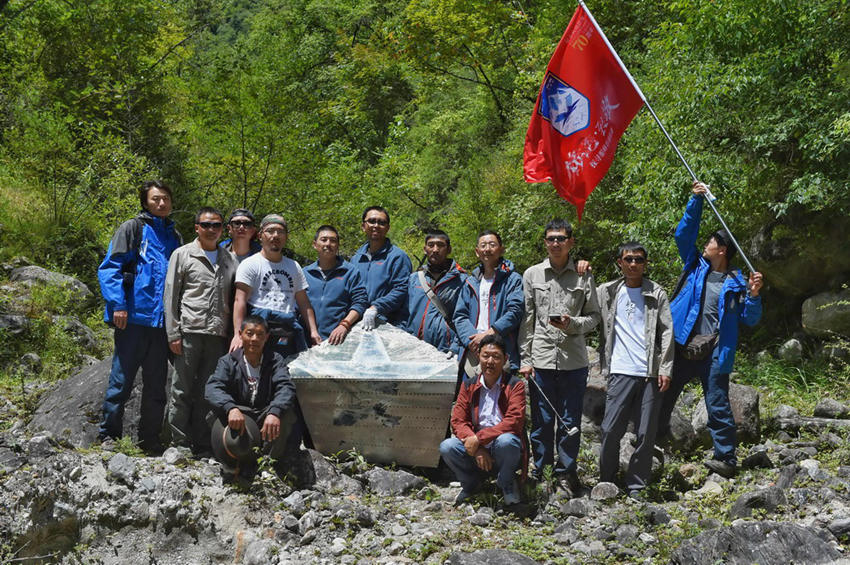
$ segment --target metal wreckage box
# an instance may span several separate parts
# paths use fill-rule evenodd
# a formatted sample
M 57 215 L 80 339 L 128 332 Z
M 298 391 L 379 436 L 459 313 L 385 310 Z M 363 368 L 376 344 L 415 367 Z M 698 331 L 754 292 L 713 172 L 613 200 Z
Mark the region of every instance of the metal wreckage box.
M 326 455 L 355 449 L 370 462 L 430 467 L 437 467 L 440 458 L 439 444 L 444 439 L 449 422 L 458 371 L 457 362 L 430 345 L 391 325 L 385 324 L 368 333 L 356 325 L 342 345 L 334 346 L 324 343 L 299 354 L 290 360 L 289 369 L 308 428 L 316 449 Z

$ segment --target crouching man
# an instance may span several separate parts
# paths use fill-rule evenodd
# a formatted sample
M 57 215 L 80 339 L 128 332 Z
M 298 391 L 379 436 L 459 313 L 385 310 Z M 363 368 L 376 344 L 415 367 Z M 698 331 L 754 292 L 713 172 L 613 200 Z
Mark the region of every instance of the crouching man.
M 673 324 L 667 294 L 660 285 L 643 276 L 646 267 L 647 253 L 645 247 L 636 242 L 626 242 L 619 247 L 617 261 L 623 277 L 599 286 L 598 291 L 603 327 L 600 338 L 600 357 L 603 373 L 608 373 L 608 385 L 604 419 L 602 423 L 602 442 L 600 456 L 600 481 L 614 482 L 619 469 L 620 443 L 630 419 L 635 416 L 637 443 L 624 480 L 630 497 L 636 497 L 646 486 L 651 473 L 652 456 L 663 392 L 669 388 L 673 362 Z
M 497 483 L 503 492 L 505 506 L 520 503 L 520 496 L 515 474 L 520 467 L 524 479 L 528 459 L 524 428 L 525 420 L 525 382 L 504 370 L 507 359 L 506 344 L 499 334 L 486 335 L 480 342 L 479 356 L 480 372 L 478 378 L 467 379 L 462 385 L 451 416 L 451 425 L 454 436 L 443 441 L 440 446 L 441 455 L 460 481 L 463 488 L 454 501 L 459 504 L 476 494 L 484 474 L 495 474 Z
M 239 334 L 243 346 L 219 359 L 216 369 L 206 384 L 205 397 L 212 407 L 209 419 L 212 429 L 211 439 L 215 455 L 222 465 L 224 479 L 251 478 L 256 471 L 256 456 L 252 451 L 252 447 L 261 447 L 262 453 L 279 462 L 291 449 L 288 441 L 295 418 L 293 407 L 296 391 L 283 358 L 279 353 L 264 349 L 269 334 L 267 321 L 259 316 L 252 315 L 244 318 Z M 247 450 L 241 447 L 239 452 L 230 446 L 247 446 Z M 258 431 L 260 437 L 251 437 L 253 431 Z

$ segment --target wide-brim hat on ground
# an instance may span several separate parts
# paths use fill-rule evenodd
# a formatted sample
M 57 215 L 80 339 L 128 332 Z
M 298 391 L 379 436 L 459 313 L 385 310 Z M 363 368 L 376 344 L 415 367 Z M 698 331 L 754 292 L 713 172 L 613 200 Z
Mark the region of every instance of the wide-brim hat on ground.
M 246 415 L 244 429 L 241 434 L 222 424 L 220 420 L 216 419 L 212 428 L 212 449 L 217 459 L 221 461 L 234 464 L 240 462 L 256 461 L 257 455 L 253 448 L 261 446 L 261 435 L 257 423 L 250 417 Z

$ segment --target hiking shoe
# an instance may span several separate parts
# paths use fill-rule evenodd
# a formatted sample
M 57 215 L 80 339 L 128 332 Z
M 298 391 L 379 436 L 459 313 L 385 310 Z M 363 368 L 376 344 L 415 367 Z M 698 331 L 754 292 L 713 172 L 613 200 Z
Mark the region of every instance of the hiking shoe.
M 735 464 L 731 464 L 727 462 L 716 459 L 711 459 L 704 461 L 704 466 L 711 471 L 727 479 L 734 477 L 737 471 L 737 467 Z
M 510 486 L 503 489 L 503 493 L 504 501 L 505 506 L 511 506 L 520 503 L 520 498 L 518 486 L 516 480 L 513 480 Z
M 559 477 L 559 487 L 569 492 L 574 496 L 576 496 L 580 494 L 582 490 L 582 486 L 580 480 L 576 471 L 571 471 L 564 474 Z

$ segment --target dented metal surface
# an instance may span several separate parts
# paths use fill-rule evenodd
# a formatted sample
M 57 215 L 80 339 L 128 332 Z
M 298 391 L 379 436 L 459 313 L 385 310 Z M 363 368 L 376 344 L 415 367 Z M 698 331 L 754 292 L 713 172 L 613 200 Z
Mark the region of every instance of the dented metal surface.
M 342 345 L 332 346 L 325 343 L 302 353 L 290 360 L 289 367 L 305 419 L 316 449 L 325 454 L 332 454 L 354 448 L 370 462 L 433 467 L 439 464 L 439 445 L 447 430 L 457 377 L 457 363 L 435 348 L 390 325 L 383 325 L 368 333 L 356 326 Z

